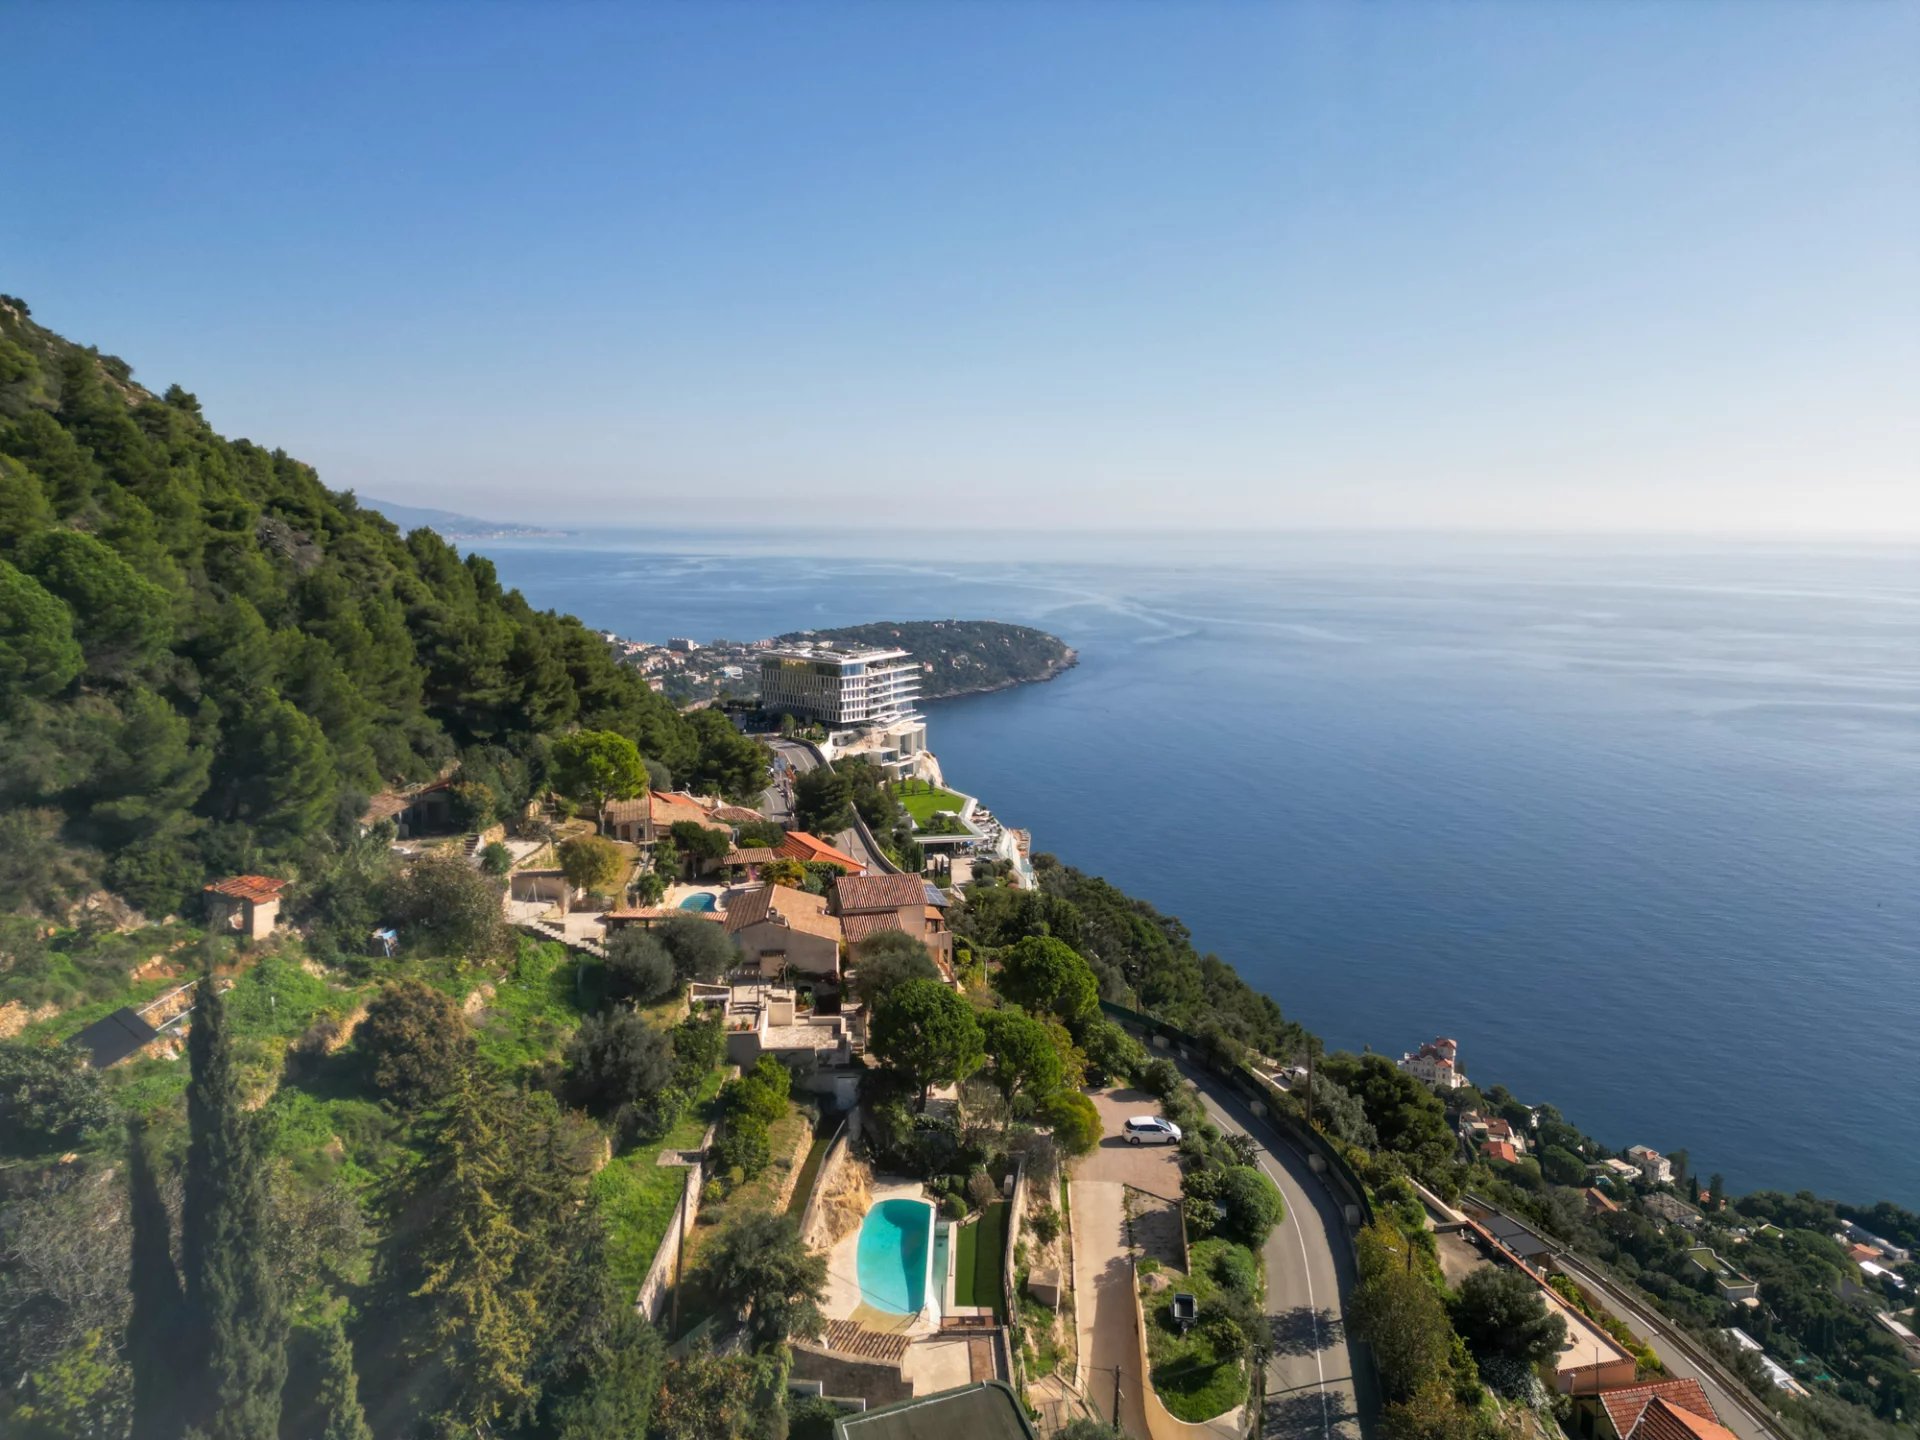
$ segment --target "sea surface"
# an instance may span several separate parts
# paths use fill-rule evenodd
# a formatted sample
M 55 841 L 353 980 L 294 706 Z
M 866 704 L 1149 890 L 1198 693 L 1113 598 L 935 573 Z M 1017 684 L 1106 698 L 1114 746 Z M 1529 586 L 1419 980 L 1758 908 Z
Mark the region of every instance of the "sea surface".
M 972 537 L 932 527 L 874 535 L 659 533 L 486 543 L 504 579 L 532 600 L 634 638 L 753 638 L 810 626 L 955 616 L 1035 623 L 1077 647 L 1081 665 L 1051 683 L 930 705 L 930 739 L 949 777 L 1051 852 L 1155 903 L 1333 1046 L 1398 1054 L 1437 1034 L 1457 1037 L 1469 1076 L 1553 1104 L 1608 1144 L 1688 1149 L 1696 1173 L 1723 1172 L 1734 1189 L 1773 1187 L 1920 1207 L 1920 549 L 1897 546 L 1336 536 Z

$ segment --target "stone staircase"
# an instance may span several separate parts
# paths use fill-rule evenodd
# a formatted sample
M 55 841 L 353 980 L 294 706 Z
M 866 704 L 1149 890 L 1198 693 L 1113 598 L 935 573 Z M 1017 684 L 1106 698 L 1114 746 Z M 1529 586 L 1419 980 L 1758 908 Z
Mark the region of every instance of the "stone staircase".
M 570 936 L 560 927 L 542 919 L 523 919 L 514 922 L 518 927 L 543 939 L 555 941 L 572 950 L 605 960 L 607 951 L 602 943 L 587 938 Z

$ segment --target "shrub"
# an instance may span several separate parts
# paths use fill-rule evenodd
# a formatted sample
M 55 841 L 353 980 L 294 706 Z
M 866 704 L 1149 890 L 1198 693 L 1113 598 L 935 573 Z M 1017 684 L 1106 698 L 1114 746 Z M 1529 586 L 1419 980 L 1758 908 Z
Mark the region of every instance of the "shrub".
M 500 885 L 456 855 L 437 852 L 422 856 L 387 886 L 386 910 L 400 929 L 402 942 L 412 951 L 472 958 L 490 958 L 504 952 L 509 937 L 503 914 Z
M 999 1188 L 984 1169 L 977 1169 L 967 1179 L 967 1193 L 975 1208 L 982 1209 L 999 1196 Z
M 762 1055 L 747 1075 L 727 1082 L 719 1096 L 722 1113 L 730 1118 L 755 1117 L 766 1127 L 785 1116 L 789 1105 L 790 1079 L 784 1067 L 770 1056 Z
M 373 1082 L 402 1106 L 429 1104 L 449 1090 L 473 1045 L 460 1007 L 447 995 L 417 981 L 403 981 L 383 991 L 372 1002 L 354 1037 L 355 1048 L 368 1060 Z
M 605 967 L 609 995 L 616 999 L 630 999 L 641 1005 L 653 1004 L 670 994 L 678 983 L 673 960 L 662 943 L 652 933 L 628 926 L 617 931 L 608 939 Z
M 18 1153 L 49 1147 L 70 1145 L 111 1126 L 117 1113 L 99 1074 L 84 1063 L 78 1051 L 65 1046 L 53 1047 L 16 1041 L 0 1044 L 0 1148 Z
M 1064 1091 L 1051 1096 L 1040 1108 L 1040 1118 L 1052 1127 L 1054 1138 L 1060 1149 L 1070 1155 L 1089 1155 L 1098 1145 L 1103 1131 L 1098 1111 L 1091 1100 L 1075 1091 Z
M 1219 1198 L 1227 1213 L 1227 1222 L 1236 1236 L 1249 1246 L 1256 1249 L 1263 1245 L 1268 1235 L 1284 1214 L 1283 1202 L 1276 1186 L 1263 1172 L 1249 1166 L 1231 1166 L 1223 1172 Z
M 676 1079 L 675 1046 L 672 1037 L 652 1026 L 638 1013 L 624 1009 L 586 1019 L 569 1043 L 565 1054 L 567 1094 L 574 1103 L 603 1112 L 627 1105 L 643 1106 L 656 1099 Z
M 1215 1258 L 1212 1268 L 1212 1279 L 1224 1290 L 1250 1298 L 1257 1298 L 1260 1284 L 1257 1264 L 1249 1252 L 1236 1247 L 1222 1250 Z
M 1061 1223 L 1059 1214 L 1049 1205 L 1038 1210 L 1028 1221 L 1029 1227 L 1042 1245 L 1051 1245 L 1060 1233 Z
M 1181 1077 L 1177 1068 L 1172 1061 L 1164 1057 L 1155 1057 L 1144 1064 L 1138 1072 L 1137 1081 L 1143 1089 L 1164 1101 L 1178 1092 L 1181 1084 Z
M 487 874 L 497 877 L 506 875 L 512 867 L 513 859 L 511 852 L 503 842 L 495 841 L 489 843 L 483 850 L 481 856 L 482 867 Z
M 724 1125 L 713 1147 L 715 1163 L 720 1168 L 730 1172 L 736 1169 L 749 1179 L 765 1169 L 771 1158 L 770 1136 L 767 1122 L 754 1113 L 744 1113 L 735 1116 Z
M 941 1200 L 942 1213 L 951 1221 L 958 1221 L 964 1218 L 968 1212 L 968 1204 L 960 1194 L 948 1193 Z
M 670 917 L 658 926 L 655 933 L 672 959 L 676 976 L 681 980 L 711 983 L 721 978 L 741 957 L 722 926 L 686 913 Z

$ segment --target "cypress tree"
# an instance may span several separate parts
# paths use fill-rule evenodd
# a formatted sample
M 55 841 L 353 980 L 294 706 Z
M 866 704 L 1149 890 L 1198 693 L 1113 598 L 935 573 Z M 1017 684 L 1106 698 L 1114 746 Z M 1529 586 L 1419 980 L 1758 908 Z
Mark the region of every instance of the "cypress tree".
M 266 1170 L 253 1124 L 241 1105 L 231 1036 L 215 981 L 208 975 L 198 987 L 188 1045 L 192 1072 L 187 1095 L 190 1131 L 183 1236 L 188 1341 L 196 1350 L 185 1370 L 197 1388 L 199 1422 L 210 1440 L 276 1440 L 286 1371 L 286 1324 L 280 1288 L 265 1259 L 269 1201 Z
M 183 1299 L 180 1281 L 171 1252 L 171 1224 L 147 1155 L 144 1133 L 137 1120 L 129 1125 L 129 1166 L 131 1224 L 130 1309 L 126 1329 L 126 1353 L 132 1373 L 132 1440 L 176 1440 L 182 1429 L 181 1319 Z
M 360 1402 L 352 1349 L 340 1316 L 336 1314 L 330 1320 L 322 1339 L 321 1373 L 317 1399 L 318 1412 L 325 1418 L 320 1440 L 372 1440 L 372 1434 Z

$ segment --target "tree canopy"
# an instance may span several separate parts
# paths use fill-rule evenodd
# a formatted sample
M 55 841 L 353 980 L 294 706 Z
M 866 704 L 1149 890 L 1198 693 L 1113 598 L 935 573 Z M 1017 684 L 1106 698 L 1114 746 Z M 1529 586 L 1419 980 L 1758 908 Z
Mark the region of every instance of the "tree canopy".
M 938 981 L 910 978 L 881 997 L 870 1026 L 870 1047 L 876 1056 L 925 1099 L 933 1086 L 957 1083 L 979 1067 L 985 1058 L 983 1035 L 970 1004 Z

